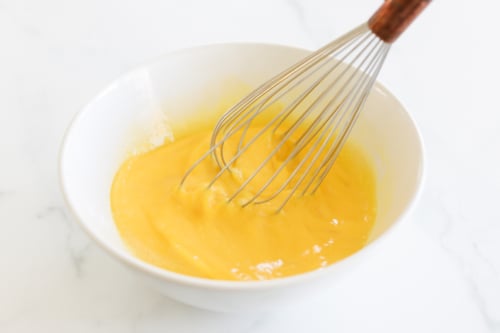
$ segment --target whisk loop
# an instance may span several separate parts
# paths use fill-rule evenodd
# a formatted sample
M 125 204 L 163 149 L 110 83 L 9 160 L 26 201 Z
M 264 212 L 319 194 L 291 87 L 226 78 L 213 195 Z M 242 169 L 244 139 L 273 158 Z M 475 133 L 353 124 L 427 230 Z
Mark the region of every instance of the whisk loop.
M 227 111 L 218 121 L 214 128 L 209 150 L 189 168 L 181 181 L 181 187 L 191 173 L 207 158 L 212 158 L 220 169 L 207 186 L 212 187 L 226 172 L 241 178 L 239 187 L 227 197 L 228 202 L 234 200 L 245 192 L 241 205 L 260 204 L 281 198 L 276 208 L 279 212 L 295 194 L 304 195 L 314 193 L 332 168 L 356 121 L 389 51 L 392 42 L 429 1 L 421 0 L 387 0 L 369 21 L 313 53 L 260 86 Z M 245 174 L 236 166 L 243 157 L 263 139 L 272 143 L 268 154 L 264 154 L 251 173 Z M 272 170 L 270 175 L 262 179 L 265 169 Z M 396 18 L 391 21 L 386 15 L 391 15 Z

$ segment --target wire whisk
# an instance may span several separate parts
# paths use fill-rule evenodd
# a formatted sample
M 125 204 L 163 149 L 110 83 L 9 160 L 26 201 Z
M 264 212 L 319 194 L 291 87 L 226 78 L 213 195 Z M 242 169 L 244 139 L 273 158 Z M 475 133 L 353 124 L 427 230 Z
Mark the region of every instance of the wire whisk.
M 212 187 L 224 174 L 231 173 L 240 180 L 239 186 L 227 196 L 228 202 L 240 197 L 238 202 L 243 206 L 266 203 L 279 198 L 278 211 L 282 209 L 295 194 L 304 195 L 314 193 L 332 168 L 356 121 L 383 65 L 392 44 L 398 37 L 431 0 L 387 0 L 369 20 L 341 37 L 318 50 L 260 86 L 223 114 L 214 127 L 209 150 L 189 168 L 181 181 L 181 186 L 204 159 L 212 157 L 220 169 L 207 186 Z M 248 152 L 260 146 L 264 139 L 270 149 L 245 175 L 237 166 Z M 272 164 L 272 172 L 262 172 Z

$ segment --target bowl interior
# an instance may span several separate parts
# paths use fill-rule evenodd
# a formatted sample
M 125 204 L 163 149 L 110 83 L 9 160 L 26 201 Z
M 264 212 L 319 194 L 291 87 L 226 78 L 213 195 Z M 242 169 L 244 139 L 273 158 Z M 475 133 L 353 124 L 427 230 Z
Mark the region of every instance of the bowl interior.
M 280 46 L 253 44 L 229 44 L 194 48 L 171 54 L 131 72 L 116 81 L 90 103 L 75 119 L 67 135 L 62 149 L 61 162 L 61 180 L 67 201 L 86 230 L 102 244 L 124 258 L 136 261 L 123 245 L 113 221 L 110 208 L 110 189 L 114 175 L 120 165 L 132 151 L 148 140 L 152 145 L 162 142 L 164 137 L 169 135 L 169 128 L 164 124 L 182 122 L 192 114 L 220 108 L 220 103 L 230 103 L 236 100 L 227 100 L 228 95 L 235 99 L 309 53 L 308 51 Z M 378 195 L 378 216 L 370 240 L 375 240 L 391 227 L 408 208 L 415 196 L 421 180 L 422 158 L 422 148 L 417 129 L 402 105 L 385 89 L 377 83 L 351 135 L 364 147 L 373 160 L 376 168 Z

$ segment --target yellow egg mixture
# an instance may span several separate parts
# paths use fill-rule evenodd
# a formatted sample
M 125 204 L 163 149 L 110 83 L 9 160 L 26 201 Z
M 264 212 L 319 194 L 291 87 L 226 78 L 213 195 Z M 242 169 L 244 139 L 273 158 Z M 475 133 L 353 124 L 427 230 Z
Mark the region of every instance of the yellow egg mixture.
M 114 219 L 123 240 L 137 257 L 156 266 L 187 275 L 224 280 L 263 280 L 293 275 L 327 266 L 359 250 L 365 245 L 375 220 L 376 213 L 375 180 L 373 168 L 360 147 L 350 141 L 345 145 L 330 173 L 313 195 L 295 196 L 276 214 L 276 208 L 280 198 L 263 204 L 252 204 L 240 207 L 276 169 L 280 161 L 266 165 L 256 178 L 256 185 L 249 186 L 234 200 L 227 202 L 228 198 L 271 151 L 277 143 L 271 139 L 258 140 L 233 167 L 233 172 L 227 172 L 208 189 L 208 184 L 220 170 L 212 159 L 208 158 L 190 174 L 181 187 L 180 182 L 186 171 L 209 147 L 211 132 L 209 126 L 196 125 L 188 132 L 174 133 L 175 140 L 152 150 L 132 157 L 121 166 L 115 177 L 111 192 L 111 202 Z M 279 187 L 279 180 L 290 175 L 294 163 L 271 187 L 270 191 Z M 249 135 L 258 131 L 259 127 L 249 129 Z M 286 189 L 281 197 L 291 189 Z

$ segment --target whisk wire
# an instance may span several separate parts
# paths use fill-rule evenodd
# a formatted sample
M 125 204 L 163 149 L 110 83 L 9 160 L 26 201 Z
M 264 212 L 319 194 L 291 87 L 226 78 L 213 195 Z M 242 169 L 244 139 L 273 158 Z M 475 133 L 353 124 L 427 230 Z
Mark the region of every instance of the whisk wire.
M 377 53 L 369 68 L 370 70 L 356 89 L 356 93 L 351 96 L 350 102 L 346 109 L 349 109 L 351 104 L 355 101 L 358 101 L 353 109 L 352 116 L 348 118 L 349 120 L 340 132 L 341 134 L 334 139 L 337 141 L 331 144 L 332 149 L 328 152 L 323 161 L 312 176 L 311 175 L 310 181 L 305 187 L 302 194 L 305 194 L 313 183 L 316 183 L 310 193 L 314 193 L 328 173 L 333 165 L 332 161 L 335 161 L 348 136 L 350 133 L 363 105 L 365 102 L 371 88 L 375 82 L 374 78 L 381 68 L 390 47 L 389 45 L 384 45 Z M 362 93 L 361 97 L 357 97 L 359 93 Z M 376 70 L 372 74 L 372 69 Z M 319 174 L 322 169 L 324 170 Z
M 245 205 L 254 201 L 259 195 L 263 193 L 272 182 L 293 158 L 295 158 L 311 141 L 323 127 L 328 127 L 337 114 L 338 108 L 334 110 L 328 111 L 346 87 L 352 80 L 358 72 L 354 71 L 344 86 L 333 96 L 325 108 L 317 116 L 302 134 L 300 138 L 294 143 L 294 147 L 287 157 L 278 168 L 266 183 L 256 192 L 254 197 L 248 201 Z M 292 195 L 301 184 L 305 177 L 324 150 L 328 141 L 324 141 L 322 146 L 317 150 L 318 144 L 323 141 L 324 134 L 323 132 L 313 145 L 309 147 L 308 152 L 301 159 L 298 164 L 288 177 L 275 192 L 263 200 L 255 201 L 256 204 L 267 202 L 279 195 L 289 184 L 314 151 L 316 153 L 301 177 L 292 190 Z M 343 71 L 321 94 L 301 115 L 285 133 L 292 133 L 304 120 L 319 102 L 322 99 L 329 95 L 331 91 L 339 81 L 348 71 L 350 67 L 346 67 Z M 364 63 L 374 49 L 372 49 L 362 63 Z M 362 53 L 361 53 L 348 65 L 351 65 Z M 372 41 L 363 50 L 369 47 Z M 344 105 L 342 101 L 339 105 Z M 314 127 L 319 124 L 319 128 Z M 283 137 L 284 142 L 287 138 Z M 332 73 L 329 70 L 327 74 Z M 334 66 L 336 68 L 339 63 Z M 333 133 L 336 131 L 334 127 Z
M 208 183 L 207 188 L 211 187 L 225 172 L 232 172 L 232 166 L 261 136 L 270 131 L 272 136 L 279 136 L 280 140 L 251 173 L 226 200 L 232 201 L 252 182 L 259 173 L 276 155 L 293 136 L 298 135 L 293 147 L 267 180 L 255 192 L 251 197 L 242 202 L 242 206 L 265 203 L 279 196 L 285 188 L 291 187 L 278 210 L 281 210 L 298 189 L 302 187 L 301 194 L 305 195 L 310 187 L 315 191 L 332 165 L 328 161 L 337 155 L 347 136 L 345 132 L 350 130 L 353 123 L 344 121 L 349 114 L 356 114 L 363 101 L 355 102 L 364 88 L 372 86 L 371 80 L 366 81 L 372 73 L 374 64 L 381 66 L 380 58 L 382 42 L 363 24 L 333 43 L 327 45 L 315 53 L 275 77 L 239 102 L 222 116 L 214 129 L 209 150 L 189 168 L 181 181 L 181 187 L 189 175 L 205 158 L 212 157 L 220 168 L 216 174 Z M 293 90 L 311 80 L 315 80 L 288 104 L 271 117 L 252 137 L 247 138 L 248 130 L 261 114 L 288 95 L 293 95 Z M 288 165 L 307 148 L 307 150 L 276 190 L 262 197 Z M 228 159 L 225 155 L 225 144 L 234 135 L 239 135 L 235 151 Z M 278 132 L 286 123 L 287 127 L 279 135 Z M 367 94 L 361 94 L 363 100 Z
M 355 124 L 373 86 L 393 42 L 432 0 L 386 0 L 370 20 L 323 47 L 264 83 L 222 115 L 214 128 L 210 141 L 210 149 L 194 162 L 182 178 L 180 186 L 184 184 L 189 175 L 207 158 L 211 157 L 219 169 L 208 183 L 208 189 L 227 172 L 237 175 L 241 182 L 233 193 L 228 195 L 227 201 L 235 200 L 270 162 L 277 165 L 269 170 L 270 174 L 248 192 L 250 197 L 238 202 L 243 206 L 267 203 L 283 194 L 284 198 L 276 210 L 281 211 L 291 198 L 298 193 L 302 195 L 314 194 L 332 168 Z M 278 140 L 270 149 L 270 153 L 263 157 L 249 175 L 238 169 L 236 162 L 265 134 L 269 140 Z M 226 145 L 230 140 L 238 140 L 233 144 Z M 275 189 L 270 186 L 279 181 Z
M 274 117 L 243 147 L 243 142 L 247 131 L 254 119 L 262 110 L 258 109 L 250 118 L 246 120 L 246 125 L 241 134 L 237 150 L 232 159 L 227 162 L 223 156 L 223 145 L 220 149 L 221 171 L 208 186 L 210 186 L 236 161 L 238 157 L 248 149 L 261 135 L 267 131 L 272 124 L 279 120 L 273 132 L 278 128 L 295 109 L 298 105 L 302 103 L 309 94 L 317 87 L 338 67 L 341 62 L 337 61 L 334 66 L 319 78 L 315 83 L 293 102 L 285 108 Z M 289 132 L 291 133 L 297 129 L 302 121 L 308 117 L 316 105 L 327 96 L 330 91 L 335 85 L 348 71 L 350 67 L 346 67 L 333 83 L 308 107 L 282 137 L 282 142 L 280 142 L 266 159 L 259 166 L 254 174 L 245 180 L 240 187 L 229 199 L 229 201 L 235 198 L 241 191 L 271 159 L 282 147 L 286 141 L 290 138 Z M 236 126 L 236 122 L 235 127 L 230 132 L 225 134 L 221 141 L 226 142 L 231 136 L 236 134 L 243 126 Z M 352 59 L 351 66 L 373 42 L 377 39 L 372 35 L 371 40 L 353 60 Z M 371 35 L 367 34 L 356 47 L 358 47 Z M 276 177 L 283 168 L 281 168 L 274 174 Z M 348 52 L 341 60 L 346 58 L 351 54 Z M 284 94 L 291 90 L 285 90 Z M 266 187 L 272 182 L 268 182 Z M 248 113 L 255 110 L 249 110 Z M 264 191 L 258 191 L 259 194 Z M 290 83 L 286 82 L 285 86 Z M 335 58 L 331 58 L 330 61 Z M 272 97 L 268 97 L 268 100 Z
M 337 40 L 328 44 L 316 52 L 302 60 L 295 65 L 276 76 L 268 82 L 259 87 L 245 98 L 235 105 L 222 116 L 216 125 L 214 129 L 211 141 L 211 147 L 216 145 L 218 134 L 224 132 L 234 134 L 242 128 L 236 126 L 245 121 L 246 117 L 252 114 L 255 116 L 263 109 L 268 107 L 290 90 L 285 88 L 290 82 L 296 82 L 292 89 L 328 64 L 328 62 L 323 63 L 316 70 L 305 76 L 297 82 L 293 81 L 298 77 L 301 77 L 307 71 L 330 55 L 343 47 L 354 43 L 357 39 L 365 34 L 368 30 L 366 24 L 362 24 L 351 32 L 346 34 Z M 215 160 L 221 168 L 224 164 L 224 159 L 216 154 L 217 150 L 211 149 Z M 282 91 L 283 94 L 274 99 L 272 103 L 266 104 L 269 99 L 273 98 L 278 91 Z M 269 94 L 262 104 L 252 105 L 260 98 Z M 223 146 L 228 136 L 224 137 L 218 151 L 223 154 Z M 254 120 L 250 117 L 248 124 Z M 231 126 L 228 130 L 225 128 Z M 328 60 L 333 60 L 333 57 Z
M 324 80 L 330 76 L 334 70 L 342 64 L 342 62 L 346 60 L 350 53 L 348 53 L 338 60 L 332 57 L 321 67 L 311 72 L 313 73 L 321 69 L 328 64 L 333 61 L 336 63 L 305 91 L 303 95 L 298 100 L 297 104 L 294 105 L 293 109 L 305 100 L 305 98 L 311 94 Z M 347 66 L 346 68 L 336 79 L 320 96 L 311 106 L 307 108 L 296 121 L 305 119 L 309 115 L 309 111 L 324 98 L 328 95 L 328 93 L 335 83 L 341 79 L 348 70 Z M 284 122 L 285 122 L 286 118 L 282 118 L 275 128 L 273 132 L 274 134 L 277 128 Z M 361 45 L 370 35 L 366 35 L 357 45 Z M 288 92 L 286 91 L 281 94 L 284 95 Z
M 275 198 L 289 184 L 291 180 L 298 172 L 309 158 L 314 151 L 315 154 L 304 171 L 301 174 L 298 180 L 278 209 L 284 208 L 283 207 L 299 188 L 302 183 L 307 179 L 311 170 L 326 148 L 334 149 L 340 151 L 343 141 L 337 142 L 330 142 L 340 124 L 345 116 L 351 111 L 350 107 L 352 103 L 345 104 L 346 100 L 352 101 L 355 97 L 359 89 L 364 86 L 359 83 L 355 89 L 356 94 L 350 94 L 342 100 L 334 110 L 328 112 L 328 108 L 332 106 L 338 94 L 330 102 L 323 112 L 328 114 L 328 118 L 321 125 L 316 131 L 315 136 L 323 127 L 325 129 L 308 150 L 306 154 L 301 160 L 286 182 L 286 185 L 281 187 L 269 197 L 263 200 L 254 203 L 263 203 Z M 325 162 L 329 160 L 331 153 L 327 152 L 314 174 L 310 177 L 310 181 L 302 191 L 302 195 L 306 194 L 315 177 Z M 341 114 L 341 118 L 336 122 L 335 126 L 332 126 L 342 107 L 346 110 Z M 354 72 L 349 80 L 348 84 L 356 74 L 363 75 L 359 72 Z M 368 59 L 373 50 L 363 59 L 363 64 Z M 376 57 L 370 63 L 369 68 L 375 61 Z M 324 137 L 327 131 L 328 133 L 326 139 Z M 321 148 L 317 147 L 321 142 Z M 344 133 L 344 129 L 339 133 Z M 364 75 L 365 78 L 369 76 Z

